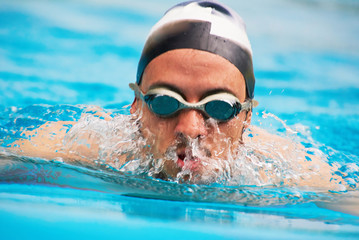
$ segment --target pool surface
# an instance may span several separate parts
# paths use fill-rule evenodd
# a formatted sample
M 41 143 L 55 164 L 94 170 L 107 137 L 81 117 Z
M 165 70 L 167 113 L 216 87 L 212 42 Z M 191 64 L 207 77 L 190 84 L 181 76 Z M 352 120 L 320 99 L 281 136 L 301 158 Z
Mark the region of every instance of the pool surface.
M 319 0 L 221 1 L 237 11 L 245 21 L 252 46 L 256 83 L 255 98 L 260 102 L 251 123 L 279 135 L 283 134 L 286 126 L 297 131 L 305 144 L 309 144 L 325 153 L 330 163 L 340 165 L 339 173 L 351 187 L 351 191 L 326 192 L 303 188 L 240 186 L 203 186 L 179 184 L 123 173 L 108 172 L 97 169 L 88 169 L 55 161 L 47 162 L 40 159 L 9 154 L 5 147 L 19 137 L 21 131 L 34 129 L 47 121 L 78 121 L 85 106 L 94 105 L 118 114 L 129 114 L 128 109 L 123 107 L 131 103 L 134 96 L 127 84 L 135 81 L 137 64 L 145 38 L 151 27 L 167 9 L 178 2 L 171 0 L 138 1 L 90 0 L 38 1 L 0 0 L 0 239 L 62 239 L 66 238 L 89 239 L 110 238 L 159 239 L 359 239 L 359 218 L 346 209 L 333 209 L 333 204 L 347 198 L 358 202 L 359 164 L 359 0 Z M 330 203 L 325 208 L 322 203 Z

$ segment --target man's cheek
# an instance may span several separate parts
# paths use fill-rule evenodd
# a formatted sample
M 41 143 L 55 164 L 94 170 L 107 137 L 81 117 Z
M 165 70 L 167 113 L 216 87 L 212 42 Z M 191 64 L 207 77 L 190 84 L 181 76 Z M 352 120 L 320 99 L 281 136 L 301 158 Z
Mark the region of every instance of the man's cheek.
M 148 129 L 145 130 L 146 134 L 144 134 L 144 137 L 147 138 L 147 144 L 150 146 L 151 150 L 150 150 L 156 159 L 157 158 L 163 158 L 165 153 L 169 147 L 173 145 L 174 141 L 170 134 L 162 131 L 158 127 L 155 132 Z

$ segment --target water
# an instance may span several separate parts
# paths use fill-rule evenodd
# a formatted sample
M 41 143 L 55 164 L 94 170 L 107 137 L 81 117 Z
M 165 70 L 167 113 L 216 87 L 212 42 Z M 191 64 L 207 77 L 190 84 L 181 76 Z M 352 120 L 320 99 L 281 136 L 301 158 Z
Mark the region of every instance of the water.
M 274 0 L 269 2 L 225 2 L 239 12 L 245 20 L 254 53 L 254 64 L 257 81 L 256 96 L 260 103 L 252 123 L 276 134 L 291 138 L 290 130 L 296 131 L 295 140 L 303 143 L 307 150 L 321 150 L 329 163 L 340 165 L 336 175 L 343 176 L 346 187 L 333 192 L 317 188 L 291 187 L 269 184 L 259 187 L 250 183 L 239 186 L 179 184 L 151 178 L 145 174 L 133 175 L 99 164 L 95 167 L 88 168 L 63 162 L 59 159 L 49 162 L 34 158 L 21 157 L 1 151 L 0 219 L 2 236 L 13 239 L 30 238 L 37 236 L 56 238 L 72 235 L 78 238 L 91 238 L 119 236 L 151 239 L 167 235 L 175 239 L 192 238 L 207 239 L 270 238 L 297 239 L 356 239 L 359 235 L 359 219 L 343 208 L 338 211 L 329 210 L 334 206 L 318 207 L 321 203 L 336 202 L 359 197 L 349 197 L 358 186 L 359 101 L 359 46 L 357 42 L 359 32 L 358 1 L 294 1 Z M 144 40 L 150 28 L 174 1 L 157 1 L 115 2 L 110 1 L 94 1 L 0 1 L 0 137 L 3 147 L 19 137 L 24 128 L 31 131 L 47 121 L 79 121 L 83 112 L 89 105 L 99 106 L 114 114 L 128 114 L 128 110 L 122 107 L 131 103 L 134 94 L 128 89 L 128 83 L 134 81 L 137 63 Z M 98 121 L 101 126 L 101 119 L 94 119 L 91 123 Z

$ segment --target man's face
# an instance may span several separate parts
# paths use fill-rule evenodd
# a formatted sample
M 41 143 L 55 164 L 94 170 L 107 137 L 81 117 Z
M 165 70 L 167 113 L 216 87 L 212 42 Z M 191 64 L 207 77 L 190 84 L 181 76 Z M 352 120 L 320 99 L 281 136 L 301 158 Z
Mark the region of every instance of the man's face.
M 192 180 L 206 172 L 217 171 L 214 166 L 219 159 L 226 159 L 236 150 L 241 142 L 245 122 L 250 123 L 251 113 L 243 111 L 234 118 L 226 122 L 218 122 L 205 116 L 200 110 L 186 109 L 169 118 L 161 118 L 152 113 L 144 102 L 137 98 L 131 109 L 131 113 L 141 113 L 141 131 L 151 147 L 150 151 L 155 159 L 164 159 L 164 173 L 174 179 L 179 172 L 184 170 L 191 172 Z M 198 102 L 205 97 L 218 91 L 231 93 L 244 103 L 246 93 L 244 77 L 235 66 L 225 59 L 217 55 L 208 52 L 190 49 L 180 49 L 167 52 L 152 60 L 146 68 L 144 72 L 140 88 L 145 94 L 150 89 L 159 86 L 166 86 L 182 95 L 187 102 L 194 103 Z

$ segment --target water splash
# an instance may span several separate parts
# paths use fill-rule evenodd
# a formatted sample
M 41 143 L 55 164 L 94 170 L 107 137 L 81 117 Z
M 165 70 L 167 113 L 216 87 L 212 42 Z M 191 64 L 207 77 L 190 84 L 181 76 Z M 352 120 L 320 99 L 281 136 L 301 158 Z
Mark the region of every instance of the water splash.
M 99 155 L 95 162 L 113 170 L 130 173 L 136 175 L 145 174 L 151 177 L 164 179 L 178 183 L 203 184 L 209 185 L 218 184 L 225 186 L 296 186 L 298 182 L 309 183 L 318 179 L 318 175 L 322 174 L 326 171 L 328 176 L 321 181 L 329 181 L 325 185 L 344 176 L 340 171 L 340 165 L 336 166 L 339 170 L 333 173 L 326 169 L 334 165 L 328 163 L 328 156 L 320 150 L 320 145 L 313 140 L 309 131 L 304 125 L 297 124 L 291 127 L 272 113 L 264 113 L 261 120 L 265 121 L 269 118 L 274 119 L 285 131 L 280 132 L 281 137 L 274 138 L 265 131 L 259 131 L 254 127 L 249 128 L 245 133 L 245 143 L 234 147 L 228 138 L 219 138 L 217 145 L 223 144 L 230 147 L 222 150 L 221 154 L 217 153 L 211 156 L 206 147 L 202 143 L 200 138 L 194 139 L 183 137 L 168 148 L 163 158 L 155 159 L 150 149 L 152 143 L 142 137 L 140 130 L 140 115 L 137 119 L 130 116 L 118 115 L 109 120 L 98 118 L 91 115 L 84 115 L 76 126 L 71 129 L 64 143 L 68 148 L 72 148 L 83 139 L 93 139 L 97 141 L 99 148 Z M 166 165 L 176 165 L 178 156 L 176 151 L 178 144 L 185 145 L 186 157 L 182 167 L 172 176 L 166 172 Z M 346 190 L 348 186 L 354 187 L 357 180 L 349 177 L 347 181 L 340 181 L 331 190 L 339 191 Z M 215 155 L 223 155 L 223 151 L 227 151 L 226 158 L 219 158 Z M 220 133 L 219 128 L 212 122 L 207 123 L 216 128 L 216 132 Z M 127 160 L 118 160 L 125 155 Z M 254 141 L 253 138 L 266 140 Z
M 77 122 L 67 133 L 62 143 L 62 149 L 81 156 L 82 152 L 77 151 L 81 146 L 93 151 L 96 146 L 96 153 L 92 158 L 88 158 L 88 163 L 87 167 L 95 170 L 135 176 L 145 176 L 155 180 L 162 179 L 175 183 L 200 184 L 204 186 L 277 187 L 299 187 L 296 182 L 301 181 L 308 182 L 312 179 L 317 179 L 326 165 L 336 170 L 331 175 L 328 184 L 332 181 L 338 183 L 331 190 L 336 192 L 356 189 L 359 181 L 358 166 L 358 157 L 340 153 L 313 140 L 308 127 L 300 124 L 289 126 L 278 117 L 270 113 L 264 113 L 258 120 L 264 125 L 274 120 L 280 130 L 276 134 L 281 136 L 274 137 L 265 131 L 259 131 L 255 125 L 246 130 L 244 138 L 244 144 L 234 145 L 226 138 L 222 138 L 223 143 L 229 144 L 228 149 L 210 155 L 199 139 L 185 139 L 186 155 L 193 159 L 184 159 L 184 166 L 178 170 L 174 176 L 169 176 L 165 171 L 167 162 L 177 163 L 176 142 L 168 148 L 163 158 L 156 160 L 150 150 L 151 143 L 142 137 L 141 130 L 141 113 L 135 116 L 113 113 L 98 108 L 91 111 L 87 110 L 83 111 Z M 193 171 L 188 163 L 198 158 L 201 158 L 200 166 L 207 171 Z M 62 162 L 84 166 L 85 164 L 54 158 L 58 162 Z M 32 118 L 44 119 L 38 112 Z M 314 158 L 319 159 L 321 164 L 312 163 Z M 216 156 L 225 154 L 226 158 L 221 159 Z M 216 127 L 215 123 L 207 122 L 212 127 Z M 314 189 L 321 191 L 319 186 L 314 185 Z M 257 141 L 264 138 L 269 141 Z M 186 191 L 189 195 L 192 191 Z M 305 167 L 301 166 L 304 161 Z M 220 134 L 218 127 L 216 131 Z

